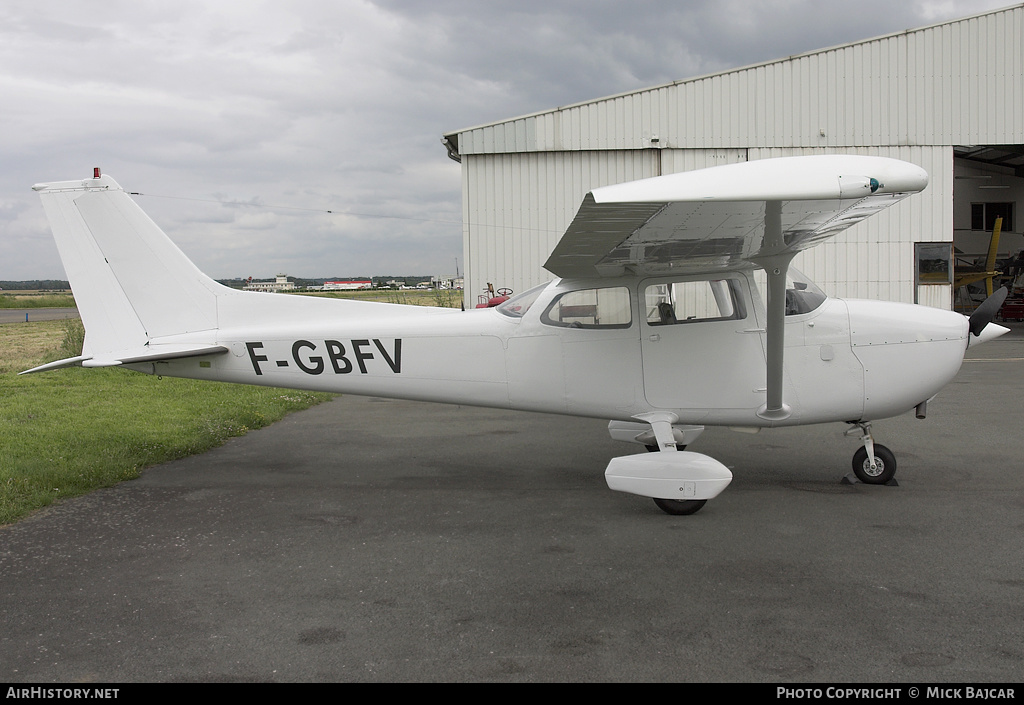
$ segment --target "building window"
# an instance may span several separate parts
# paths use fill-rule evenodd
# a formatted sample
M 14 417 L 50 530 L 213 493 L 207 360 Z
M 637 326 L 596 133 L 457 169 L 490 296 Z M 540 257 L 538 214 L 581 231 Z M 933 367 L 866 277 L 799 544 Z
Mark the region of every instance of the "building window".
M 953 247 L 951 242 L 917 242 L 915 246 L 915 276 L 917 285 L 942 284 L 951 284 L 953 280 Z
M 996 219 L 1002 217 L 1002 223 L 1001 230 L 1005 232 L 1014 231 L 1013 215 L 1014 207 L 1014 202 L 993 202 L 989 203 L 971 203 L 971 230 L 993 231 Z

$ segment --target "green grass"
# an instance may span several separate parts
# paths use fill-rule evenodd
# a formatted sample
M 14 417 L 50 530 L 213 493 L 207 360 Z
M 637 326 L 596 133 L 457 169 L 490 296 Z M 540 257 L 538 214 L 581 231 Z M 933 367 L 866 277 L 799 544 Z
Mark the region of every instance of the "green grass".
M 51 359 L 73 356 L 76 337 L 73 323 L 51 322 L 0 325 L 0 526 L 58 499 L 72 497 L 137 476 L 145 467 L 209 450 L 231 438 L 274 422 L 290 412 L 303 409 L 331 398 L 328 394 L 157 377 L 114 368 L 96 369 L 73 368 L 19 377 L 15 372 Z
M 20 377 L 16 373 L 52 360 L 74 357 L 80 353 L 85 332 L 78 319 L 0 325 L 0 526 L 60 499 L 76 496 L 138 476 L 146 467 L 209 450 L 230 439 L 278 420 L 286 414 L 325 401 L 333 395 L 289 390 L 156 377 L 115 368 L 97 369 L 69 368 Z M 433 306 L 459 307 L 462 292 L 449 291 L 383 290 L 360 292 L 323 292 L 320 296 Z M 0 308 L 74 307 L 71 295 L 0 293 Z
M 404 290 L 399 290 L 379 289 L 381 290 L 366 290 L 311 292 L 301 291 L 294 294 L 324 298 L 339 298 L 400 304 L 456 308 L 460 307 L 462 300 L 462 291 L 437 289 L 429 291 L 412 289 Z
M 73 296 L 69 294 L 36 294 L 20 293 L 16 294 L 4 293 L 0 295 L 0 309 L 50 308 L 72 308 L 76 306 Z

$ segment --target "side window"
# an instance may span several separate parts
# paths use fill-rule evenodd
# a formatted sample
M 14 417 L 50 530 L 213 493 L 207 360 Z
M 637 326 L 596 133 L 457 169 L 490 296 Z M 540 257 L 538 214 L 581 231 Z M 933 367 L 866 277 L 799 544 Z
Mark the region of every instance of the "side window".
M 746 318 L 746 314 L 736 281 L 730 279 L 670 282 L 648 285 L 645 289 L 645 303 L 646 319 L 649 325 L 666 325 Z
M 543 323 L 556 326 L 593 329 L 598 328 L 628 328 L 631 324 L 631 309 L 628 289 L 624 287 L 611 287 L 579 290 L 565 293 L 556 298 L 545 311 L 541 318 Z

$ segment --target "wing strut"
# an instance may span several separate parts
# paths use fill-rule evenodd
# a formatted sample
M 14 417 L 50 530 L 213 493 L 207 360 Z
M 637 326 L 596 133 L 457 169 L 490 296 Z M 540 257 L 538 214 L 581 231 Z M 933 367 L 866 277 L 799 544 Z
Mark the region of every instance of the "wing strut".
M 757 413 L 759 417 L 770 420 L 781 420 L 789 417 L 791 410 L 783 401 L 784 345 L 787 271 L 796 252 L 786 250 L 781 221 L 782 201 L 766 201 L 764 242 L 759 255 L 751 259 L 764 268 L 768 279 L 766 366 L 766 378 L 767 394 L 766 403 Z

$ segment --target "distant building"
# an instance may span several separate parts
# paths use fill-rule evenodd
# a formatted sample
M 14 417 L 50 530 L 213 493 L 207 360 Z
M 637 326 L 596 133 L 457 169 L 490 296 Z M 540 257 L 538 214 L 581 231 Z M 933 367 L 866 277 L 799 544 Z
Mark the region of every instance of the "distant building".
M 449 289 L 462 290 L 464 281 L 462 277 L 434 277 L 431 281 L 432 286 L 439 289 Z
M 287 275 L 281 274 L 277 274 L 274 282 L 263 282 L 250 280 L 243 289 L 251 291 L 270 292 L 289 291 L 295 289 L 295 284 L 287 279 Z
M 325 281 L 323 285 L 323 290 L 327 291 L 332 290 L 356 290 L 371 289 L 373 284 L 371 280 L 340 280 L 336 281 Z

